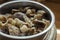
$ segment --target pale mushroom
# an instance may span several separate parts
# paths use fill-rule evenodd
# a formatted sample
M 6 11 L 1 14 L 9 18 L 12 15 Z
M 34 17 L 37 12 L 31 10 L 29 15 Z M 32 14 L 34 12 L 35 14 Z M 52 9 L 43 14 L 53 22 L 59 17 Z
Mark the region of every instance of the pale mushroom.
M 17 18 L 13 19 L 16 21 L 16 25 L 18 26 L 22 26 L 23 24 L 27 24 L 26 23 L 22 21 Z
M 16 35 L 16 36 L 20 34 L 19 28 L 17 28 L 17 27 L 10 24 L 8 24 L 8 28 L 10 36 L 11 35 Z
M 9 23 L 13 25 L 17 24 L 16 23 L 16 21 L 14 19 L 10 18 L 8 19 L 8 23 Z
M 42 15 L 46 13 L 44 10 L 39 10 L 38 9 L 37 14 L 41 14 Z
M 23 17 L 26 23 L 29 23 L 27 24 L 31 27 L 34 25 L 30 19 L 25 15 Z
M 35 9 L 28 9 L 26 13 L 28 17 L 33 17 L 35 14 Z
M 29 8 L 26 13 L 27 14 L 31 14 L 32 12 L 31 8 L 30 10 Z
M 28 31 L 30 29 L 25 25 L 23 25 L 20 29 L 21 32 L 24 33 Z
M 42 15 L 40 14 L 36 14 L 34 17 L 34 19 L 38 19 L 38 20 L 42 19 Z

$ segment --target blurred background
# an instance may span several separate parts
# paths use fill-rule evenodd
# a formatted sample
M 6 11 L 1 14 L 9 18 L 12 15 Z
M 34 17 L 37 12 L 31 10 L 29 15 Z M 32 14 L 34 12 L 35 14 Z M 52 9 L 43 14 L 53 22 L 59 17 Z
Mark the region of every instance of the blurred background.
M 60 0 L 33 0 L 35 1 L 43 3 L 45 5 L 51 9 L 55 15 L 55 19 L 56 17 L 55 21 L 56 19 L 55 23 L 57 30 L 57 40 L 60 40 Z M 13 1 L 11 0 L 0 0 L 0 4 L 10 1 Z

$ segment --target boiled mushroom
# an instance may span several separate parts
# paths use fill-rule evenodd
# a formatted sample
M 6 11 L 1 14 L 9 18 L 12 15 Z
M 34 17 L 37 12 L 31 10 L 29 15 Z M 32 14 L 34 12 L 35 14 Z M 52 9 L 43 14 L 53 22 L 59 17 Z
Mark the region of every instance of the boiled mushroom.
M 18 18 L 23 21 L 24 21 L 23 16 L 24 15 L 20 15 L 24 13 L 20 12 L 16 12 L 13 16 L 16 18 Z
M 4 24 L 5 23 L 7 19 L 6 18 L 4 15 L 0 15 L 0 22 L 1 20 Z
M 9 23 L 13 25 L 17 24 L 16 23 L 16 21 L 14 19 L 10 18 L 8 19 L 8 23 Z
M 34 19 L 38 19 L 38 20 L 42 19 L 42 15 L 40 14 L 36 14 L 34 17 Z
M 23 17 L 26 23 L 29 23 L 27 24 L 31 27 L 34 25 L 30 19 L 25 15 Z
M 46 13 L 44 10 L 39 10 L 38 9 L 37 14 L 41 14 L 42 15 Z
M 43 20 L 44 23 L 45 21 L 46 26 L 43 28 L 45 29 L 50 25 L 50 21 L 45 19 L 41 19 Z
M 22 21 L 17 18 L 13 19 L 16 21 L 16 25 L 20 27 L 21 26 L 24 24 L 27 24 L 23 21 Z
M 19 12 L 19 10 L 17 9 L 12 9 L 12 13 Z
M 16 35 L 16 36 L 20 34 L 19 28 L 17 28 L 17 27 L 10 24 L 8 24 L 8 28 L 10 36 L 11 35 Z
M 20 29 L 22 33 L 24 33 L 28 31 L 30 29 L 25 25 L 23 25 Z

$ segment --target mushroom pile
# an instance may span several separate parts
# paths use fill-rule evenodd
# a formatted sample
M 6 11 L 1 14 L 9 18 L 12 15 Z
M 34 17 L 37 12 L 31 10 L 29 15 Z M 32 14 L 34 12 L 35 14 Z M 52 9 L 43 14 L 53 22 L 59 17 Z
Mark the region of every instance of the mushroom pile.
M 46 14 L 47 13 L 43 10 L 37 10 L 33 8 L 29 7 L 24 7 L 26 8 L 13 9 L 12 8 L 11 13 L 7 13 L 3 15 L 4 14 L 0 14 L 0 28 L 2 32 L 10 35 L 17 36 L 27 36 L 36 34 L 41 32 L 47 28 L 50 24 L 50 20 L 48 20 L 43 17 L 45 13 Z

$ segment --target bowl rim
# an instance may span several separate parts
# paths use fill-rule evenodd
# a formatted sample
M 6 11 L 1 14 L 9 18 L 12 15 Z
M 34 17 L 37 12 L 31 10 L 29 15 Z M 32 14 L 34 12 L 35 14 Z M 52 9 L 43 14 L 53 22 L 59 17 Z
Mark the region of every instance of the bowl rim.
M 27 39 L 36 37 L 42 35 L 50 30 L 53 26 L 55 21 L 55 17 L 52 11 L 46 6 L 41 3 L 40 3 L 33 1 L 9 1 L 11 2 L 7 2 L 0 5 L 0 8 L 8 4 L 9 4 L 17 2 L 28 2 L 35 3 L 35 4 L 43 6 L 43 7 L 49 11 L 52 18 L 51 23 L 48 28 L 40 33 L 35 34 L 35 35 L 28 36 L 24 36 L 18 37 L 20 36 L 14 36 L 8 35 L 4 33 L 0 32 L 0 35 L 10 38 L 17 39 Z

